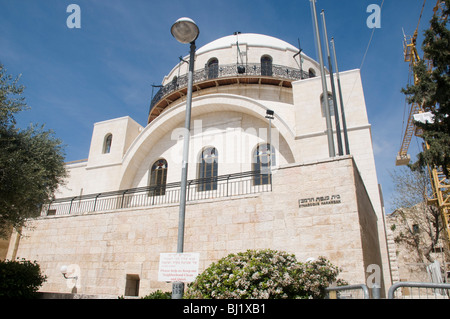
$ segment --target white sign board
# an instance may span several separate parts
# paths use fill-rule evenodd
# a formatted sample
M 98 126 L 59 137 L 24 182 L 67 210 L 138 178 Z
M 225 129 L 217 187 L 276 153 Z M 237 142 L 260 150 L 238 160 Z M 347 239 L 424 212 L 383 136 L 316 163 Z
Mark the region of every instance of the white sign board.
M 199 253 L 161 253 L 160 257 L 158 279 L 158 281 L 165 282 L 193 282 L 198 274 L 199 264 Z

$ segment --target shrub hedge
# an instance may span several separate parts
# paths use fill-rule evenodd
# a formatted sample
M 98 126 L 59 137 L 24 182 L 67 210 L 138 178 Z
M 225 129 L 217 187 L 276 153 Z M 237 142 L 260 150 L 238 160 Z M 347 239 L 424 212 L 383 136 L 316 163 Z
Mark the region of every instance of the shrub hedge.
M 40 266 L 38 265 L 36 261 L 32 262 L 24 259 L 13 261 L 6 260 L 0 262 L 0 298 L 18 298 L 25 299 L 36 298 L 38 290 L 46 280 L 46 276 L 41 274 Z

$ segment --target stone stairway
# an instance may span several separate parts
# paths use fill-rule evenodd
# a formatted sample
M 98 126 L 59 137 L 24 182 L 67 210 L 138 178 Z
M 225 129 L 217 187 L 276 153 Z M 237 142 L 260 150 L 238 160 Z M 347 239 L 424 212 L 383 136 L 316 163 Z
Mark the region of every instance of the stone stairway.
M 391 274 L 392 278 L 392 282 L 395 283 L 400 281 L 400 276 L 398 264 L 397 256 L 396 252 L 397 248 L 396 244 L 394 240 L 394 236 L 391 230 L 390 229 L 386 229 L 387 241 L 389 258 Z

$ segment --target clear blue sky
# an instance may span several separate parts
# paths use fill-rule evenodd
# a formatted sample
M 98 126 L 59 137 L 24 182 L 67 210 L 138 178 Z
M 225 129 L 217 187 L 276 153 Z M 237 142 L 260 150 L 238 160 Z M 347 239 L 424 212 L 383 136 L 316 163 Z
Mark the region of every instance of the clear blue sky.
M 21 83 L 26 86 L 25 95 L 31 110 L 21 113 L 18 118 L 20 126 L 26 127 L 30 122 L 44 124 L 66 145 L 66 161 L 87 158 L 94 123 L 128 115 L 145 127 L 152 92 L 151 84 L 160 84 L 163 78 L 179 60 L 179 55 L 188 55 L 188 46 L 179 44 L 170 34 L 170 27 L 177 18 L 188 16 L 195 20 L 201 31 L 197 47 L 237 31 L 270 35 L 296 45 L 299 37 L 304 52 L 317 60 L 309 0 L 169 0 L 163 1 L 143 0 L 0 0 L 0 61 L 12 75 L 22 74 Z M 369 120 L 372 125 L 372 134 L 379 181 L 383 188 L 385 200 L 389 200 L 392 184 L 388 172 L 395 168 L 395 157 L 400 147 L 404 117 L 405 99 L 400 90 L 408 82 L 409 65 L 403 61 L 402 28 L 411 36 L 416 28 L 423 2 L 422 0 L 385 0 L 381 14 L 381 28 L 375 30 L 372 41 L 363 64 L 363 58 L 373 31 L 366 26 L 368 4 L 381 5 L 382 0 L 317 0 L 317 10 L 325 9 L 329 37 L 335 37 L 340 71 L 361 68 Z M 66 24 L 67 6 L 73 2 L 81 7 L 81 29 L 69 29 Z M 420 27 L 420 36 L 427 27 L 436 1 L 428 0 Z M 414 157 L 418 149 L 418 142 L 414 139 L 409 150 Z M 391 208 L 387 205 L 388 214 Z

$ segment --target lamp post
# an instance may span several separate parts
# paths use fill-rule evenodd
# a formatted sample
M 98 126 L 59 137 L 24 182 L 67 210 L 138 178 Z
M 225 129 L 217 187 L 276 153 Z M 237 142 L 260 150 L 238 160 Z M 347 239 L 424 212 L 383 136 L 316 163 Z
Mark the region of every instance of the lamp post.
M 190 133 L 191 111 L 192 100 L 193 82 L 194 63 L 196 46 L 195 45 L 195 41 L 198 37 L 199 33 L 199 28 L 192 19 L 184 17 L 177 20 L 171 27 L 171 32 L 174 38 L 181 43 L 185 44 L 190 43 L 190 55 L 186 106 L 184 140 L 182 166 L 181 182 L 180 197 L 179 216 L 177 253 L 183 253 L 184 247 L 185 210 L 186 204 L 186 191 L 187 183 L 188 161 L 189 151 Z M 174 282 L 172 288 L 172 299 L 181 299 L 184 291 L 184 283 L 180 282 Z

